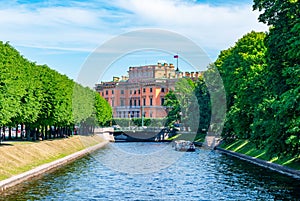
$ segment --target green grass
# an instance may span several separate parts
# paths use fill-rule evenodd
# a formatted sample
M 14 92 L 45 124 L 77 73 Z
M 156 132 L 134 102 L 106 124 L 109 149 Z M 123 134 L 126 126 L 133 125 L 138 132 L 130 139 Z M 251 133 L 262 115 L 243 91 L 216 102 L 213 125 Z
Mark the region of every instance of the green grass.
M 270 157 L 265 149 L 257 149 L 254 143 L 249 142 L 251 141 L 245 140 L 235 140 L 234 142 L 228 143 L 224 143 L 220 145 L 221 148 L 250 156 L 256 158 L 261 159 L 267 161 L 285 166 L 298 170 L 300 170 L 300 158 L 284 157 L 279 158 L 277 157 Z
M 64 157 L 71 154 L 97 144 L 103 141 L 103 139 L 96 136 L 76 136 L 66 139 L 49 140 L 33 142 L 21 142 L 23 141 L 10 142 L 6 141 L 6 144 L 0 146 L 0 180 L 6 179 L 12 176 L 25 172 L 43 164 L 51 162 Z
M 167 139 L 170 140 L 177 140 L 184 139 L 193 141 L 198 142 L 204 142 L 205 140 L 206 135 L 202 134 L 196 134 L 198 135 L 192 134 L 184 134 L 178 133 L 178 134 L 170 138 Z
M 4 175 L 0 175 L 0 181 L 3 180 L 10 178 L 9 177 Z
M 30 170 L 41 165 L 49 163 L 62 158 L 67 156 L 69 154 L 59 154 L 59 155 L 51 157 L 52 158 L 43 159 L 31 162 L 33 163 L 31 164 L 30 164 L 16 168 L 11 168 L 9 172 L 12 175 L 16 175 Z M 6 179 L 10 177 L 11 176 L 5 175 L 1 175 L 0 173 L 0 181 Z
M 181 136 L 181 134 L 178 134 L 172 137 L 168 138 L 168 140 L 174 140 Z
M 205 142 L 205 140 L 206 134 L 198 133 L 196 136 L 194 141 L 197 142 L 203 142 L 201 143 Z

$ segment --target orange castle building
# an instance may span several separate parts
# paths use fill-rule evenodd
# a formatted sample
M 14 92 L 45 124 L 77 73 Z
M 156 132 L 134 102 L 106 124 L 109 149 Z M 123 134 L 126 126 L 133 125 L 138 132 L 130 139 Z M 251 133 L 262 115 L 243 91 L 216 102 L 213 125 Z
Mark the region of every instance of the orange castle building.
M 194 79 L 199 77 L 201 73 L 199 72 L 184 73 L 175 68 L 173 64 L 159 63 L 156 65 L 149 65 L 134 67 L 129 67 L 128 76 L 117 77 L 113 77 L 113 81 L 107 82 L 101 82 L 100 84 L 96 84 L 95 88 L 97 92 L 109 102 L 113 109 L 113 118 L 138 118 L 142 116 L 150 118 L 162 118 L 167 115 L 166 108 L 162 105 L 164 104 L 165 96 L 171 89 L 174 90 L 176 81 L 180 78 L 187 77 Z

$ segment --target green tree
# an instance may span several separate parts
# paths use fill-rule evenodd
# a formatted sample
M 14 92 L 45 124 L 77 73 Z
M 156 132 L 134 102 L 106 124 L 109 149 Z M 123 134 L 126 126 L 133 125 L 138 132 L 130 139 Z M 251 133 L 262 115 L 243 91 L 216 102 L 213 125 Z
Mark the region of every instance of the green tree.
M 211 120 L 211 104 L 209 92 L 203 76 L 201 75 L 195 82 L 195 87 L 194 92 L 195 90 L 195 95 L 197 99 L 199 110 L 199 122 L 197 134 L 198 133 L 206 134 L 206 133 L 209 129 L 210 124 Z
M 195 94 L 196 85 L 195 84 L 190 78 L 181 78 L 176 82 L 175 87 L 175 94 L 179 102 L 181 111 L 180 112 L 180 116 L 181 116 L 180 120 L 183 125 L 186 129 L 191 129 L 191 131 L 196 132 L 197 132 L 199 124 L 199 108 L 197 98 Z
M 251 32 L 238 40 L 234 47 L 222 52 L 220 56 L 215 63 L 216 67 L 218 68 L 223 79 L 228 101 L 227 109 L 228 109 L 225 126 L 223 134 L 231 135 L 235 135 L 241 138 L 250 138 L 252 131 L 250 127 L 253 121 L 254 112 L 257 104 L 261 102 L 263 94 L 265 90 L 264 68 L 266 67 L 265 56 L 266 49 L 264 42 L 265 34 L 261 33 Z
M 294 156 L 299 156 L 300 134 L 300 105 L 299 107 L 300 98 L 299 94 L 300 90 L 300 45 L 300 5 L 298 0 L 279 1 L 265 0 L 254 0 L 253 8 L 262 12 L 258 20 L 269 25 L 270 29 L 265 41 L 267 48 L 267 70 L 265 74 L 266 86 L 269 89 L 267 94 L 264 95 L 264 99 L 256 113 L 255 117 L 256 121 L 253 125 L 254 132 L 264 132 L 264 138 L 270 153 L 275 155 L 286 154 L 290 154 Z M 265 115 L 263 111 L 269 112 Z
M 83 135 L 83 133 L 88 134 L 91 129 L 91 127 L 95 126 L 96 122 L 95 103 L 95 96 L 94 91 L 88 88 L 89 87 L 84 87 L 78 84 L 75 84 L 74 87 L 72 97 L 72 103 L 73 115 L 74 123 L 80 125 L 81 129 L 80 131 Z
M 103 126 L 109 126 L 112 120 L 112 109 L 110 105 L 99 93 L 95 92 L 95 108 L 98 125 Z
M 4 128 L 4 126 L 16 127 L 18 124 L 25 125 L 27 135 L 36 139 L 38 133 L 42 132 L 46 137 L 51 137 L 51 133 L 46 131 L 53 126 L 57 129 L 59 135 L 70 134 L 72 127 L 76 124 L 82 125 L 83 133 L 91 133 L 97 122 L 105 126 L 111 118 L 111 108 L 105 100 L 95 95 L 96 92 L 86 87 L 81 86 L 66 76 L 61 74 L 45 65 L 37 65 L 21 56 L 19 52 L 7 43 L 0 42 L 0 126 Z
M 166 94 L 165 99 L 164 106 L 167 107 L 168 114 L 167 117 L 166 122 L 166 126 L 173 127 L 174 123 L 179 122 L 180 120 L 180 113 L 181 109 L 180 104 L 176 96 L 174 91 L 172 90 L 171 90 Z
M 22 84 L 20 80 L 21 73 L 19 69 L 22 69 L 23 59 L 15 49 L 14 49 L 7 43 L 3 44 L 1 41 L 0 46 L 0 103 L 0 123 L 2 126 L 7 125 L 12 123 L 11 119 L 17 116 L 20 109 L 20 101 L 19 103 L 20 98 L 24 92 L 20 86 Z

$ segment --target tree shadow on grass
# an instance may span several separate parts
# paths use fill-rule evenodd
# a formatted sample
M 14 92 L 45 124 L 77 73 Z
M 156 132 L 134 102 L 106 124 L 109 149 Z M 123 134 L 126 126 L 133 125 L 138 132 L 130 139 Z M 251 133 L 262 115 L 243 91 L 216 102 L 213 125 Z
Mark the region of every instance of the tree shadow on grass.
M 14 146 L 12 144 L 8 143 L 2 143 L 4 142 L 0 143 L 0 147 L 7 146 Z

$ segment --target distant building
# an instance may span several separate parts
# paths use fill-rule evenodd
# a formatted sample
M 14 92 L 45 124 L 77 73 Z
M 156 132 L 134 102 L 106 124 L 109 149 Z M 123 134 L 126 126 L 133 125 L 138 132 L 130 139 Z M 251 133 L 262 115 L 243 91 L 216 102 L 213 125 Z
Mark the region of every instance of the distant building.
M 184 73 L 175 68 L 173 64 L 159 63 L 156 65 L 148 65 L 136 67 L 129 67 L 128 76 L 117 77 L 113 77 L 113 81 L 107 82 L 101 82 L 100 84 L 96 84 L 95 88 L 97 92 L 109 102 L 113 109 L 113 118 L 136 118 L 141 117 L 144 113 L 144 117 L 153 118 L 162 118 L 166 116 L 166 110 L 163 106 L 166 95 L 170 89 L 174 90 L 176 81 L 180 78 L 185 77 L 196 78 L 200 76 L 201 72 L 188 72 Z

